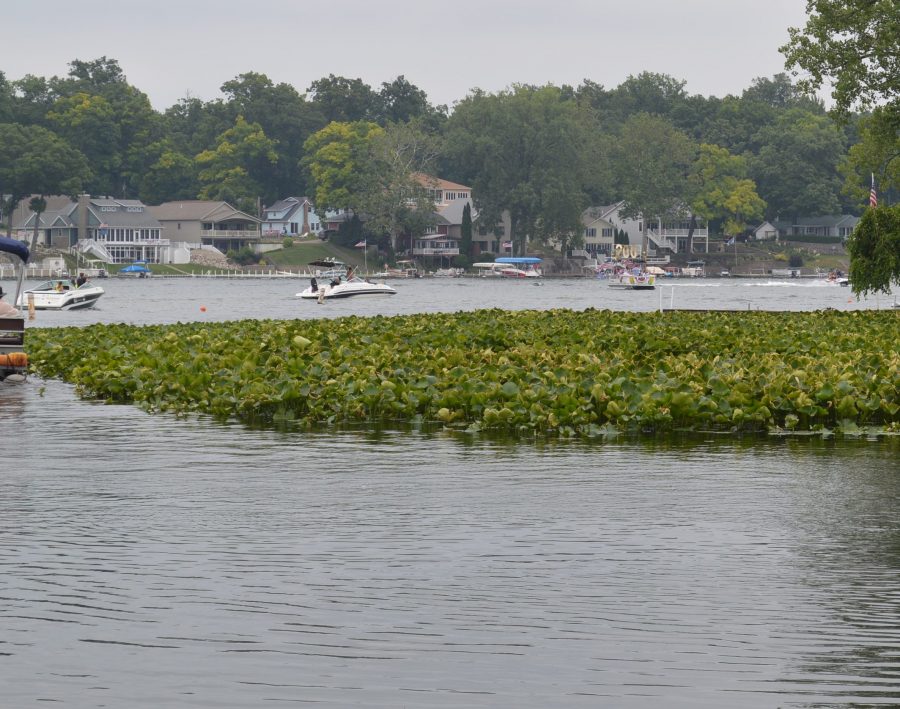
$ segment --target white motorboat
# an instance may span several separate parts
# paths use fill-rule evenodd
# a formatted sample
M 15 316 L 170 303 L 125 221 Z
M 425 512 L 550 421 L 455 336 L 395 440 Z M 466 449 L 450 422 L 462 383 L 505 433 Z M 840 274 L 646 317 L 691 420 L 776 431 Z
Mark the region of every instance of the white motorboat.
M 651 290 L 655 289 L 656 275 L 644 272 L 634 273 L 624 272 L 610 276 L 607 285 L 613 288 L 637 290 Z
M 94 306 L 97 301 L 105 292 L 103 288 L 88 281 L 79 286 L 70 278 L 61 278 L 44 282 L 37 286 L 23 291 L 17 301 L 17 307 L 25 309 L 29 307 L 29 301 L 33 298 L 34 308 L 41 310 L 67 310 L 89 308 Z
M 472 268 L 474 268 L 479 277 L 500 277 L 503 266 L 504 265 L 493 262 L 477 262 L 472 264 Z
M 312 279 L 310 286 L 304 290 L 296 294 L 296 297 L 321 301 L 331 299 L 365 295 L 392 295 L 397 293 L 395 289 L 383 283 L 375 283 L 352 275 L 348 280 L 335 279 L 327 284 L 319 284 L 316 279 Z

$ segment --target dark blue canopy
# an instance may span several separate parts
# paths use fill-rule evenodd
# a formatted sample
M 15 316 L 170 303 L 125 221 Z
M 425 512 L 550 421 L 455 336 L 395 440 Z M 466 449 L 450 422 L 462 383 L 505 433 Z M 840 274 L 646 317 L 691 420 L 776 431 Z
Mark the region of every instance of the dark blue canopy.
M 0 237 L 0 252 L 10 253 L 19 257 L 23 263 L 28 261 L 29 256 L 29 250 L 26 244 L 18 240 L 8 238 L 4 237 Z

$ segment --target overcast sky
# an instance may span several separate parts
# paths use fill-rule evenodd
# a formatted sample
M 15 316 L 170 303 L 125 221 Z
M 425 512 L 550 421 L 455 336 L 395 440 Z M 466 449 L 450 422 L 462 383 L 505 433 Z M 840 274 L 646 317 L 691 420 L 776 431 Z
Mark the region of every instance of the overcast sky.
M 129 82 L 147 94 L 155 108 L 163 110 L 188 95 L 205 100 L 221 97 L 220 85 L 244 72 L 256 71 L 305 93 L 312 81 L 332 74 L 361 79 L 375 89 L 401 75 L 426 92 L 431 103 L 451 106 L 475 87 L 494 93 L 516 83 L 578 85 L 586 78 L 610 88 L 643 71 L 665 73 L 685 82 L 687 93 L 720 96 L 739 94 L 758 77 L 769 77 L 786 69 L 778 48 L 788 40 L 787 27 L 804 27 L 806 0 L 418 0 L 77 0 L 38 0 L 6 3 L 0 21 L 0 69 L 10 81 L 31 74 L 47 77 L 67 75 L 70 60 L 117 59 Z

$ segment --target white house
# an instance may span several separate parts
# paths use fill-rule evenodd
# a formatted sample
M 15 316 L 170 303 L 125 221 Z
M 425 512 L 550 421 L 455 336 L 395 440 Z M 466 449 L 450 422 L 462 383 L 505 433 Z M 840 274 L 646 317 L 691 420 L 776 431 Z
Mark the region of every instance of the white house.
M 261 228 L 262 236 L 300 236 L 310 234 L 320 235 L 323 230 L 322 221 L 315 212 L 312 204 L 307 197 L 288 197 L 277 201 L 272 205 L 264 207 Z

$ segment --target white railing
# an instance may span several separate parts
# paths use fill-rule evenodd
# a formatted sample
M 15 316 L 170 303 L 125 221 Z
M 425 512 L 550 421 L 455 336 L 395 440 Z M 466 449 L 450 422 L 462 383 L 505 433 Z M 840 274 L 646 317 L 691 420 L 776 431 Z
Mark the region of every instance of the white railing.
M 260 232 L 255 230 L 251 231 L 245 230 L 201 230 L 201 237 L 214 238 L 252 238 L 256 239 L 260 238 Z
M 437 255 L 450 256 L 459 255 L 460 252 L 458 248 L 415 248 L 411 251 L 413 255 L 420 255 L 424 256 L 433 255 Z

